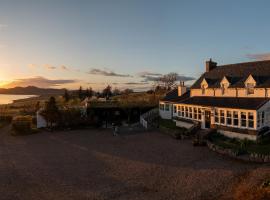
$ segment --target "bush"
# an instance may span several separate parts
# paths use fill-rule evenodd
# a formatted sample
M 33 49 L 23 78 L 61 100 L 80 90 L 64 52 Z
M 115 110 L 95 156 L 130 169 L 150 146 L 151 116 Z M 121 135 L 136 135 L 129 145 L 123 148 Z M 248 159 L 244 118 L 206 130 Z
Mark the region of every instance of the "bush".
M 30 116 L 17 116 L 13 118 L 12 123 L 12 130 L 16 133 L 14 134 L 24 135 L 32 133 L 32 117 Z
M 0 121 L 2 122 L 6 122 L 10 123 L 12 121 L 13 117 L 10 115 L 6 115 L 4 116 L 0 116 Z

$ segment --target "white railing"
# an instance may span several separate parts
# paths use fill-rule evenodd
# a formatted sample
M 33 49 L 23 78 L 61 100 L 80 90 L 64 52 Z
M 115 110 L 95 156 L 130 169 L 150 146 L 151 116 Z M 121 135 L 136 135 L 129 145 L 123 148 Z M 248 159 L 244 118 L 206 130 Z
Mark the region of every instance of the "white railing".
M 146 129 L 147 129 L 149 128 L 149 124 L 150 120 L 154 119 L 152 118 L 158 115 L 159 113 L 159 109 L 157 108 L 155 108 L 147 112 L 140 116 L 140 124 Z

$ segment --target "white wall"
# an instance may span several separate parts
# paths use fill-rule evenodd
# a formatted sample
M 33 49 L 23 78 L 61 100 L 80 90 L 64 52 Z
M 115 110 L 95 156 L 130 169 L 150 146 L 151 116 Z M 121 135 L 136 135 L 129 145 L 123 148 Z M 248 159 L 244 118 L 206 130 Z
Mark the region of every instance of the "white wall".
M 40 116 L 40 111 L 38 111 L 36 115 L 37 115 L 37 128 L 43 128 L 47 127 L 47 123 L 43 116 L 41 114 Z
M 164 106 L 164 110 L 161 110 L 159 107 L 159 114 L 162 119 L 172 119 L 172 116 L 173 108 L 171 103 L 161 102 L 160 100 L 160 104 L 163 104 Z M 165 105 L 167 104 L 169 105 L 169 109 L 167 112 L 165 109 Z
M 206 88 L 205 90 L 205 94 L 203 95 L 201 89 L 191 89 L 191 96 L 207 96 L 226 97 L 237 97 L 235 96 L 242 97 L 265 97 L 265 96 L 269 97 L 270 95 L 270 91 L 268 88 L 267 91 L 263 88 L 255 88 L 254 90 L 254 94 L 247 94 L 247 92 L 245 88 L 237 88 L 237 91 L 236 88 L 229 88 L 225 89 L 225 93 L 223 95 L 221 88 Z

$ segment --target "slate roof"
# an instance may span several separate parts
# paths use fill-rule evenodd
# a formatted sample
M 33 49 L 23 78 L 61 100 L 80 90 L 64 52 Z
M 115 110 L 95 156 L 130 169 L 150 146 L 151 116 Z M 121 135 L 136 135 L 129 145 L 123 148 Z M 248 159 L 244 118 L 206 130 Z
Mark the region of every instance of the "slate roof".
M 205 78 L 208 83 L 210 89 L 211 88 L 215 88 L 220 87 L 220 82 L 223 78 L 225 75 L 226 77 L 230 83 L 230 87 L 233 88 L 239 88 L 244 87 L 244 83 L 247 78 L 251 74 L 257 83 L 256 86 L 258 88 L 262 88 L 266 87 L 270 88 L 270 60 L 266 60 L 268 61 L 262 61 L 250 62 L 234 64 L 218 66 L 210 71 L 203 74 L 202 75 L 191 87 L 191 89 L 197 89 L 201 88 L 201 83 L 204 78 Z
M 173 89 L 173 90 L 167 93 L 166 96 L 160 101 L 171 102 L 179 102 L 190 97 L 190 91 L 188 91 L 181 96 L 178 96 L 178 89 Z
M 256 110 L 270 100 L 269 98 L 253 98 L 237 97 L 239 98 L 231 97 L 191 97 L 189 98 L 188 98 L 178 102 L 178 103 L 192 105 L 206 106 L 213 107 L 230 108 L 243 109 L 252 110 Z

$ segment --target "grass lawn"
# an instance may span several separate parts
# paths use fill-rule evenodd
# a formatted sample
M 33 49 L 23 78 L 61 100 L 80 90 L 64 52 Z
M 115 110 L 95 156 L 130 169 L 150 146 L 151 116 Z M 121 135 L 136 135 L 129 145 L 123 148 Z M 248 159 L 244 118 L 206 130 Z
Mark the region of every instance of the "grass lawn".
M 163 119 L 160 118 L 159 121 L 159 125 L 163 127 L 171 129 L 176 129 L 180 127 L 177 127 L 175 122 L 173 120 Z
M 210 137 L 210 141 L 211 141 L 215 144 L 226 149 L 232 149 L 236 151 L 240 151 L 243 153 L 254 153 L 266 155 L 270 154 L 270 136 L 267 136 L 269 137 L 263 139 L 257 143 L 256 143 L 252 141 L 244 140 L 232 139 L 216 133 L 217 134 L 212 134 Z

